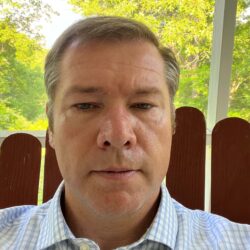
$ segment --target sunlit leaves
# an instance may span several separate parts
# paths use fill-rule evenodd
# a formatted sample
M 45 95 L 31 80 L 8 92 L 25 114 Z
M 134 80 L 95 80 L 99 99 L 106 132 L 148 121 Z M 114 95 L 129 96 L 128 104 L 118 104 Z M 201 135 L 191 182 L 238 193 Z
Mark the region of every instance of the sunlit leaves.
M 24 33 L 33 38 L 38 40 L 41 38 L 40 29 L 41 28 L 37 22 L 42 19 L 46 20 L 50 19 L 51 15 L 56 13 L 48 4 L 44 4 L 42 0 L 0 0 L 0 19 L 5 21 L 8 25 L 12 27 L 18 32 Z
M 44 110 L 44 106 L 46 98 L 43 80 L 43 66 L 46 50 L 42 48 L 42 37 L 35 22 L 44 16 L 49 17 L 51 13 L 49 13 L 50 9 L 43 4 L 41 0 L 34 0 L 26 1 L 20 0 L 16 1 L 10 0 L 1 0 L 0 3 L 0 102 L 0 129 L 26 129 L 31 126 L 32 122 L 41 119 L 45 120 Z
M 177 52 L 178 58 L 184 68 L 191 68 L 208 61 L 210 54 L 211 43 L 212 31 L 212 20 L 214 5 L 214 1 L 200 0 L 184 0 L 180 1 L 174 0 L 165 1 L 161 0 L 144 0 L 140 1 L 136 0 L 125 1 L 121 0 L 86 0 L 82 1 L 76 0 L 69 0 L 77 12 L 85 16 L 98 15 L 113 15 L 130 17 L 143 22 L 151 28 L 160 38 L 162 43 L 171 47 Z

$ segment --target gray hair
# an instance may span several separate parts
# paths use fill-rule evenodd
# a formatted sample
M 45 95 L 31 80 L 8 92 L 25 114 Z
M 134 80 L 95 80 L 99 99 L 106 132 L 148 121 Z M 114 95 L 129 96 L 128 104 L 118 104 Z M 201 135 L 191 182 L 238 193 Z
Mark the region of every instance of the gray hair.
M 145 25 L 137 21 L 122 17 L 108 16 L 101 16 L 99 17 L 92 17 L 81 20 L 77 22 L 64 31 L 56 41 L 46 57 L 45 66 L 45 83 L 48 100 L 47 107 L 48 109 L 47 114 L 49 122 L 49 127 L 53 132 L 53 105 L 55 96 L 56 88 L 58 84 L 60 76 L 60 63 L 67 49 L 72 43 L 76 42 L 80 45 L 94 40 L 101 41 L 120 41 L 143 40 L 152 43 L 158 50 L 164 61 L 166 82 L 168 87 L 170 98 L 172 117 L 172 124 L 174 129 L 175 123 L 175 110 L 173 102 L 176 91 L 177 91 L 179 79 L 179 67 L 173 52 L 168 48 L 161 46 L 158 40 L 152 31 Z

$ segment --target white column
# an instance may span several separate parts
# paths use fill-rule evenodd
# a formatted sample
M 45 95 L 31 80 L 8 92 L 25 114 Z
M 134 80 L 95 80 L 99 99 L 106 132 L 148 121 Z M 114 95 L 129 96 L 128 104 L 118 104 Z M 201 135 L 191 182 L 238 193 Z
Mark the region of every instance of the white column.
M 211 145 L 211 133 L 214 126 L 218 121 L 226 117 L 227 117 L 229 98 L 231 72 L 234 38 L 234 34 L 236 18 L 237 0 L 216 0 L 215 7 L 214 18 L 213 37 L 212 52 L 210 73 L 210 77 L 208 98 L 207 121 L 206 165 L 205 170 L 205 210 L 210 212 L 211 190 L 211 147 L 207 145 Z
M 234 40 L 234 34 L 236 18 L 237 0 L 216 0 L 214 18 L 213 39 L 212 52 L 210 74 L 209 90 L 208 99 L 207 122 L 207 127 L 210 132 L 216 123 L 218 121 L 226 117 L 227 117 L 229 98 L 231 71 L 232 59 Z

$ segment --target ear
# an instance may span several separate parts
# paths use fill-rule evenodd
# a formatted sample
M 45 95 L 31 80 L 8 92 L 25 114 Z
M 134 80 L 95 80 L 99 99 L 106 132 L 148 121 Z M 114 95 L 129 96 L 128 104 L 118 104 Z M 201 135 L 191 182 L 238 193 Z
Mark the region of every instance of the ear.
M 50 146 L 54 149 L 55 149 L 54 136 L 54 135 L 50 128 L 48 130 L 49 142 Z
M 54 149 L 54 135 L 52 129 L 51 131 L 50 123 L 49 125 L 48 132 L 49 142 L 50 146 Z M 48 119 L 49 117 L 48 112 L 49 108 L 48 107 L 48 103 L 46 103 L 46 112 Z

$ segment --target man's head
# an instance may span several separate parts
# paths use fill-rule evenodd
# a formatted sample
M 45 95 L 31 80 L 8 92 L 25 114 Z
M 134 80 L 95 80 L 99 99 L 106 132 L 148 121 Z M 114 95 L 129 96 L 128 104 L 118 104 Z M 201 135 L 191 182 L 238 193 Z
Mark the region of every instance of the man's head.
M 82 20 L 71 26 L 59 37 L 47 56 L 45 66 L 45 84 L 48 97 L 47 113 L 49 122 L 49 127 L 53 132 L 53 105 L 57 86 L 60 80 L 60 66 L 63 56 L 71 44 L 85 44 L 92 41 L 108 41 L 112 42 L 117 41 L 146 41 L 155 46 L 161 55 L 164 61 L 166 83 L 168 87 L 171 102 L 172 124 L 173 130 L 175 126 L 175 118 L 174 97 L 178 87 L 179 75 L 179 69 L 178 64 L 172 51 L 168 48 L 162 46 L 152 31 L 148 27 L 141 23 L 129 19 L 118 17 L 95 17 Z
M 172 134 L 173 112 L 173 97 L 177 87 L 178 75 L 178 66 L 170 50 L 160 47 L 157 40 L 151 31 L 143 25 L 127 19 L 112 17 L 97 17 L 84 20 L 77 23 L 64 32 L 53 47 L 47 58 L 45 70 L 45 77 L 49 100 L 47 111 L 50 121 L 50 144 L 55 149 L 59 167 L 65 182 L 65 204 L 71 214 L 92 215 L 108 219 L 121 218 L 137 214 L 146 218 L 155 205 L 159 195 L 161 183 L 166 174 L 169 162 Z

